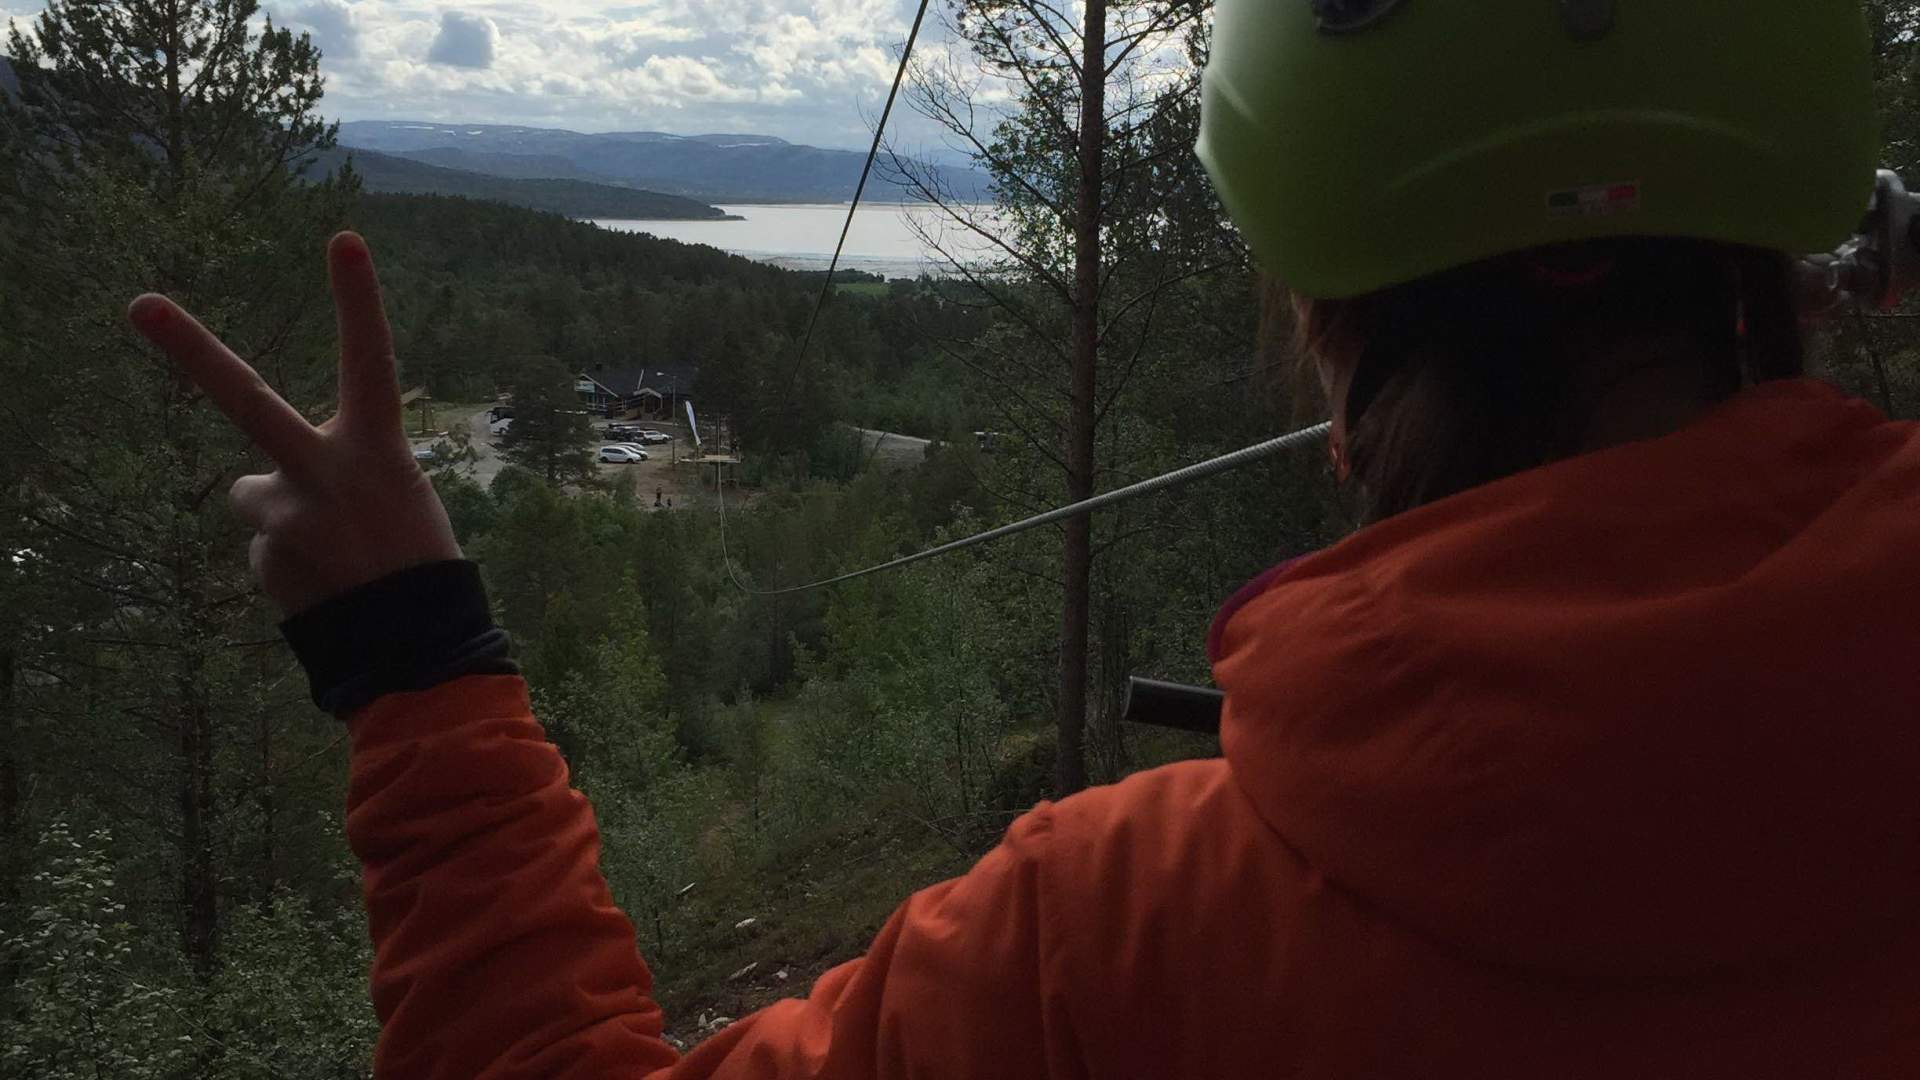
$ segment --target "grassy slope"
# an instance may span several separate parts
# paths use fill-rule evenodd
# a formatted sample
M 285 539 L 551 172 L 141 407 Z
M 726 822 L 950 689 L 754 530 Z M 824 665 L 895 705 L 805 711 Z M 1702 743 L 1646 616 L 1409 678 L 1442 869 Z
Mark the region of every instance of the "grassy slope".
M 656 994 L 665 1009 L 669 1031 L 686 1043 L 696 1042 L 707 1033 L 698 1027 L 701 1015 L 738 1019 L 784 997 L 804 996 L 821 973 L 862 953 L 890 914 L 915 891 L 965 871 L 969 862 L 942 842 L 911 825 L 871 818 L 847 822 L 840 830 L 819 835 L 772 864 L 703 884 L 704 897 L 691 897 L 684 924 L 697 928 L 670 955 L 652 955 L 643 931 L 640 942 L 656 978 Z M 751 974 L 736 981 L 729 977 L 751 963 L 758 964 Z M 749 916 L 757 921 L 743 931 L 735 925 Z

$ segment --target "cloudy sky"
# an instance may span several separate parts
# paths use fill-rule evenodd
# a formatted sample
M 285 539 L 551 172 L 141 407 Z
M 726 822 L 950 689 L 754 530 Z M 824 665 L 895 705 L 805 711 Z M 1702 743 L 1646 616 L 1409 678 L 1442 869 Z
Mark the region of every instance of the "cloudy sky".
M 419 0 L 261 0 L 277 23 L 310 32 L 323 51 L 328 84 L 327 111 L 340 119 L 420 119 L 565 127 L 583 131 L 658 130 L 687 134 L 715 132 L 766 133 L 820 146 L 865 147 L 916 6 L 911 0 L 476 0 L 436 3 Z M 931 131 L 897 109 L 898 131 L 912 144 L 929 142 Z M 0 0 L 0 15 L 26 16 L 41 7 L 36 0 Z M 943 34 L 930 17 L 921 48 L 944 49 Z

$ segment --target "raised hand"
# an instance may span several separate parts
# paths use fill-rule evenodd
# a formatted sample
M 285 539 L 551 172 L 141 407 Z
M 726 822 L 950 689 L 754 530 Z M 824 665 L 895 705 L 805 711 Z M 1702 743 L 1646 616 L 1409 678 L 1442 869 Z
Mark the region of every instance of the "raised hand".
M 289 615 L 396 571 L 425 563 L 462 557 L 443 506 L 411 453 L 403 431 L 393 345 L 370 252 L 363 239 L 350 232 L 333 237 L 327 253 L 340 337 L 339 404 L 336 416 L 318 427 L 311 425 L 253 370 L 191 316 L 167 298 L 149 293 L 133 301 L 128 314 L 138 330 L 166 353 L 278 467 L 272 473 L 240 477 L 231 490 L 233 512 L 256 532 L 250 547 L 250 563 L 265 592 Z

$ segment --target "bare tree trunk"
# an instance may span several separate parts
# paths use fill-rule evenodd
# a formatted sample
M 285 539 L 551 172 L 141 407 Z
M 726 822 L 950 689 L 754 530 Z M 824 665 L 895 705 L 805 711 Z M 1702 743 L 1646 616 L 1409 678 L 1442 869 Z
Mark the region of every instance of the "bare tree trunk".
M 277 840 L 277 804 L 274 791 L 272 721 L 270 706 L 264 700 L 256 704 L 257 713 L 256 744 L 260 770 L 254 795 L 256 808 L 260 818 L 260 848 L 256 882 L 258 906 L 264 915 L 270 907 L 273 895 L 280 882 Z M 268 681 L 263 662 L 258 677 L 262 685 Z
M 196 974 L 204 978 L 212 975 L 217 933 L 217 889 L 213 851 L 214 808 L 213 801 L 213 738 L 205 666 L 201 651 L 206 639 L 199 637 L 198 612 L 190 612 L 187 623 L 195 639 L 181 642 L 175 688 L 180 762 L 178 797 L 181 815 L 179 846 L 183 911 L 182 950 Z
M 1100 340 L 1099 313 L 1102 259 L 1103 162 L 1107 129 L 1105 110 L 1107 0 L 1087 0 L 1083 36 L 1077 190 L 1074 223 L 1075 271 L 1073 286 L 1072 365 L 1065 468 L 1068 503 L 1083 501 L 1093 495 L 1096 410 L 1096 378 Z M 1063 561 L 1064 586 L 1055 792 L 1063 797 L 1086 787 L 1084 740 L 1087 689 L 1090 609 L 1091 520 L 1083 515 L 1066 522 Z
M 210 568 L 208 546 L 193 524 L 198 494 L 192 479 L 200 474 L 200 440 L 191 418 L 192 388 L 181 375 L 167 376 L 171 393 L 164 406 L 163 439 L 170 444 L 181 481 L 171 500 L 175 512 L 169 527 L 171 628 L 178 637 L 171 643 L 174 734 L 177 748 L 177 797 L 180 819 L 177 846 L 180 880 L 182 952 L 197 976 L 205 980 L 213 974 L 218 924 L 218 906 L 214 840 L 218 811 L 214 801 L 214 757 L 212 659 L 219 636 L 209 604 Z

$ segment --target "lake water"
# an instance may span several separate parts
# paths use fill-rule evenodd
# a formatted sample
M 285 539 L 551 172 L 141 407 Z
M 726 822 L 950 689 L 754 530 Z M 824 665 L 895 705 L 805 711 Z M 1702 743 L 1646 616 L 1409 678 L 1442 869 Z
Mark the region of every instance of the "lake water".
M 718 208 L 743 220 L 694 221 L 594 220 L 595 224 L 609 229 L 646 233 L 665 238 L 708 245 L 746 257 L 794 269 L 825 270 L 847 216 L 847 204 L 810 205 L 726 205 Z M 875 203 L 859 207 L 839 265 L 893 277 L 913 277 L 923 273 L 940 275 L 951 272 L 950 264 L 925 245 L 914 224 L 927 229 L 946 247 L 975 262 L 981 257 L 980 241 L 966 242 L 936 207 Z

